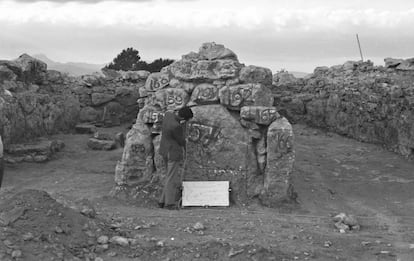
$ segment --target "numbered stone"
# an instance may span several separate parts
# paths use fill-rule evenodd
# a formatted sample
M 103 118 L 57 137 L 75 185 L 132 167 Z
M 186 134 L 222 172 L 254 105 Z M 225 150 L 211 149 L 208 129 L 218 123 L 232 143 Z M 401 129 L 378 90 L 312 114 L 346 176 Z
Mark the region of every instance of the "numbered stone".
M 219 91 L 217 87 L 214 85 L 206 83 L 202 83 L 204 84 L 197 85 L 194 90 L 191 96 L 190 101 L 190 102 L 198 104 L 210 104 L 219 103 L 218 91 Z
M 254 122 L 258 124 L 268 125 L 270 124 L 277 119 L 281 117 L 280 116 L 275 107 L 255 106 L 245 106 L 241 108 L 240 114 L 241 118 L 245 120 Z
M 145 88 L 146 90 L 151 92 L 163 89 L 164 88 L 169 85 L 170 79 L 169 74 L 160 72 L 156 73 L 153 73 L 149 75 L 147 79 L 145 84 Z
M 295 157 L 294 150 L 294 139 L 293 130 L 291 125 L 286 118 L 282 117 L 273 122 L 269 127 L 267 135 L 267 161 L 265 170 L 264 185 L 264 190 L 261 196 L 262 203 L 268 206 L 275 207 L 283 201 L 287 199 L 287 194 L 290 183 L 290 176 L 292 172 Z
M 241 107 L 246 106 L 258 105 L 265 106 L 273 106 L 273 98 L 270 90 L 262 85 L 260 84 L 242 84 L 240 85 L 228 86 L 222 87 L 219 91 L 219 95 L 220 103 L 224 105 L 229 109 L 234 110 L 240 110 Z
M 148 105 L 139 111 L 137 118 L 137 121 L 141 121 L 141 122 L 150 124 L 159 122 L 163 122 L 162 121 L 164 117 L 164 112 L 162 111 L 158 108 L 154 106 Z
M 151 132 L 148 126 L 141 122 L 137 122 L 127 134 L 123 153 L 121 161 L 118 162 L 115 173 L 115 180 L 118 185 L 126 185 L 130 184 L 131 177 L 138 181 L 149 178 L 153 169 L 153 157 L 154 153 Z
M 168 89 L 164 89 L 160 90 L 153 94 L 151 104 L 155 106 L 159 106 L 162 110 L 176 110 L 181 108 L 185 106 L 189 100 L 189 96 L 187 92 L 182 89 L 166 88 Z
M 217 138 L 219 134 L 219 128 L 215 126 L 213 126 L 197 123 L 190 123 L 188 127 L 188 137 L 189 141 L 202 144 L 203 145 L 207 145 L 212 142 L 214 142 Z

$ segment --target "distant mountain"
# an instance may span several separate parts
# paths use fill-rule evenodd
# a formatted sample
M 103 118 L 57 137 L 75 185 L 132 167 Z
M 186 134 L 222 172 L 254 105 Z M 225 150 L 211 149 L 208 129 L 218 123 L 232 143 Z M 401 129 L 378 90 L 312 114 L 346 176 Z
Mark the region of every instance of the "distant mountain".
M 100 72 L 101 70 L 105 65 L 106 64 L 94 64 L 84 63 L 68 62 L 66 63 L 56 62 L 48 58 L 46 55 L 42 54 L 36 54 L 31 56 L 44 62 L 45 62 L 50 70 L 55 70 L 74 76 L 79 76 L 87 74 L 91 74 L 95 72 Z

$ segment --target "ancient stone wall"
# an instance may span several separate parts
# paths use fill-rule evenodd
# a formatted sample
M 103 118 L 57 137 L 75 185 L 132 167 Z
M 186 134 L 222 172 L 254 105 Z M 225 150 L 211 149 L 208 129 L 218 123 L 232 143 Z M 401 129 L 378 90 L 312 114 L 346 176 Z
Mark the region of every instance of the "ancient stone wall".
M 272 78 L 272 72 L 266 68 L 255 66 L 245 66 L 238 61 L 236 54 L 222 45 L 211 43 L 202 44 L 198 53 L 192 52 L 166 67 L 161 72 L 150 74 L 144 87 L 138 89 L 142 98 L 139 102 L 143 107 L 138 114 L 136 123 L 127 135 L 123 156 L 116 166 L 115 180 L 117 185 L 113 193 L 126 192 L 131 186 L 138 190 L 151 184 L 162 185 L 165 172 L 165 163 L 158 152 L 163 114 L 168 110 L 176 110 L 186 106 L 191 106 L 195 117 L 187 124 L 187 159 L 183 170 L 185 180 L 202 181 L 212 180 L 217 181 L 225 180 L 230 181 L 233 202 L 246 203 L 253 198 L 260 198 L 262 203 L 269 206 L 275 206 L 282 201 L 288 199 L 288 191 L 294 158 L 292 127 L 287 120 L 279 115 L 273 104 L 273 99 L 270 89 Z
M 414 155 L 414 67 L 412 59 L 405 60 L 397 59 L 385 59 L 386 63 L 385 67 L 381 66 L 375 66 L 370 62 L 348 62 L 342 65 L 330 67 L 317 67 L 313 73 L 304 79 L 296 79 L 286 73 L 282 73 L 274 75 L 272 91 L 275 95 L 275 104 L 281 114 L 285 115 L 292 122 L 302 122 L 329 130 L 361 141 L 380 144 L 402 155 L 410 157 Z
M 81 77 L 70 77 L 57 71 L 47 70 L 47 65 L 41 61 L 24 54 L 14 61 L 0 61 L 0 125 L 4 130 L 3 138 L 7 150 L 9 143 L 18 143 L 54 133 L 71 131 L 78 122 L 89 122 L 97 125 L 108 126 L 118 125 L 122 122 L 131 122 L 135 120 L 138 108 L 137 100 L 139 96 L 139 88 L 143 86 L 149 73 L 145 71 L 125 72 L 106 71 L 104 75 L 85 75 Z
M 57 76 L 59 72 L 47 71 L 46 64 L 25 54 L 12 61 L 0 61 L 0 127 L 4 130 L 3 139 L 7 148 L 9 143 L 15 143 L 24 141 L 32 138 L 67 130 L 76 124 L 79 116 L 80 104 L 77 98 L 73 95 L 72 91 L 60 82 L 61 78 Z

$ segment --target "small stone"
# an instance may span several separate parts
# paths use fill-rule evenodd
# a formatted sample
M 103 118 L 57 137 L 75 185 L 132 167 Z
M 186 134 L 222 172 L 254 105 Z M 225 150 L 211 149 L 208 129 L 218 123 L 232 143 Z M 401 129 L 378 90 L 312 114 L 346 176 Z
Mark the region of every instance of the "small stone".
M 164 241 L 161 240 L 157 242 L 156 245 L 156 246 L 161 247 L 165 246 L 164 245 Z
M 11 253 L 12 258 L 20 258 L 22 255 L 22 251 L 20 250 L 16 250 L 12 251 L 12 255 Z
M 96 132 L 96 127 L 94 125 L 88 124 L 79 124 L 75 126 L 75 128 L 76 132 L 80 134 L 92 134 Z
M 85 234 L 89 237 L 94 238 L 96 236 L 95 233 L 94 233 L 91 231 L 86 231 Z
M 118 254 L 115 252 L 109 252 L 107 255 L 110 257 L 114 257 Z
M 22 236 L 22 237 L 24 241 L 29 241 L 33 239 L 34 237 L 34 235 L 30 232 L 27 233 Z
M 341 222 L 337 222 L 336 224 L 335 222 L 335 227 L 342 233 L 344 233 L 350 229 L 348 225 L 346 225 Z
M 198 222 L 193 225 L 193 229 L 197 231 L 205 230 L 205 229 L 204 225 L 200 222 Z
M 343 223 L 347 225 L 353 227 L 351 226 L 356 226 L 358 223 L 356 219 L 353 215 L 345 215 L 344 220 L 343 218 Z
M 109 241 L 109 237 L 104 235 L 102 236 L 100 236 L 97 240 L 98 243 L 101 244 L 107 244 Z
M 104 261 L 103 258 L 99 257 L 97 257 L 93 260 L 96 261 Z
M 355 231 L 359 231 L 360 229 L 360 225 L 354 225 L 356 226 L 352 226 L 351 229 Z
M 120 236 L 115 236 L 110 239 L 111 244 L 112 243 L 113 243 L 123 246 L 128 246 L 129 244 L 129 243 L 128 239 Z
M 64 233 L 63 229 L 61 227 L 57 226 L 55 228 L 55 232 L 59 234 Z
M 81 209 L 80 213 L 90 218 L 95 218 L 96 216 L 96 212 L 94 208 L 90 206 L 83 205 Z
M 328 247 L 332 246 L 332 242 L 330 241 L 325 241 L 324 243 L 324 247 Z
M 341 222 L 345 219 L 346 215 L 345 213 L 341 213 L 339 214 L 334 217 L 333 216 L 333 221 L 336 222 Z

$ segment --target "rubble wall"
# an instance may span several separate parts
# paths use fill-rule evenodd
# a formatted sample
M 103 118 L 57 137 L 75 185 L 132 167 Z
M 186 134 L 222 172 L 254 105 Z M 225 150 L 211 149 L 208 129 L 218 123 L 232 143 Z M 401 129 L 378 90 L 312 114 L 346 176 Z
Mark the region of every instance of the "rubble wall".
M 70 132 L 78 122 L 89 122 L 97 125 L 106 126 L 118 125 L 124 122 L 131 122 L 135 120 L 138 109 L 137 100 L 139 96 L 139 88 L 143 86 L 149 73 L 145 71 L 129 72 L 113 72 L 109 71 L 104 75 L 85 75 L 81 77 L 70 77 L 57 71 L 47 70 L 47 65 L 43 62 L 25 54 L 14 60 L 0 60 L 0 126 L 3 130 L 2 137 L 7 150 L 9 144 L 29 141 L 35 138 L 60 132 Z
M 409 60 L 386 59 L 386 66 L 375 66 L 370 62 L 348 62 L 342 65 L 330 67 L 319 67 L 315 69 L 314 73 L 303 79 L 297 79 L 285 72 L 274 75 L 272 91 L 275 96 L 275 104 L 281 114 L 285 115 L 291 122 L 300 122 L 325 129 L 365 142 L 380 144 L 393 151 L 411 158 L 414 154 L 414 67 Z

